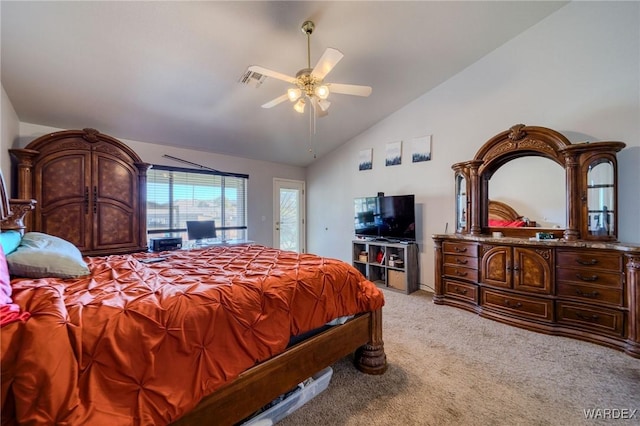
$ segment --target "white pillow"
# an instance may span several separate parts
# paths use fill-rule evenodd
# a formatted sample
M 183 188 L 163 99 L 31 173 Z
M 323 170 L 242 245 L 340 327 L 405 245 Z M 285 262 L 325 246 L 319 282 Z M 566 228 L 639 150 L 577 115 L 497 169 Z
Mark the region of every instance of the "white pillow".
M 61 238 L 38 232 L 29 232 L 24 235 L 18 248 L 12 253 L 6 256 L 10 274 L 15 276 L 33 278 L 55 277 L 60 278 L 75 278 L 89 274 L 90 272 L 79 250 L 71 243 Z

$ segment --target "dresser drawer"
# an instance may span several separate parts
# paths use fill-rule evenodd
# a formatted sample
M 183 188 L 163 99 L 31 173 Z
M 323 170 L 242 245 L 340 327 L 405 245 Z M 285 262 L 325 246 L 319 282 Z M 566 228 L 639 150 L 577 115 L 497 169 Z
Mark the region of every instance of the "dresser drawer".
M 580 268 L 581 269 L 573 269 L 561 267 L 556 268 L 556 278 L 558 282 L 570 282 L 580 284 L 607 286 L 618 288 L 622 288 L 622 277 L 621 273 L 609 272 L 605 272 Z
M 565 267 L 576 267 L 584 270 L 595 269 L 607 270 L 609 271 L 618 272 L 622 271 L 622 257 L 620 254 L 610 253 L 604 253 L 597 251 L 582 251 L 558 250 L 557 255 L 556 264 Z
M 553 321 L 553 301 L 531 297 L 502 293 L 490 290 L 483 289 L 481 293 L 481 306 L 489 308 L 507 313 L 538 320 L 550 322 Z
M 604 287 L 600 287 L 584 285 L 568 282 L 558 282 L 557 287 L 557 296 L 565 298 L 570 298 L 578 300 L 588 301 L 592 303 L 605 303 L 616 306 L 623 306 L 623 296 L 622 289 L 618 288 Z
M 587 329 L 591 331 L 612 335 L 624 337 L 624 313 L 621 311 L 576 303 L 558 301 L 556 306 L 557 316 L 557 322 L 561 324 Z
M 455 254 L 476 257 L 478 256 L 478 248 L 477 244 L 473 243 L 453 241 L 445 241 L 442 243 L 443 253 L 446 254 Z
M 451 265 L 445 264 L 443 270 L 444 268 L 444 275 L 448 277 L 460 279 L 468 281 L 477 282 L 478 280 L 478 271 L 477 269 L 462 267 Z
M 446 295 L 456 298 L 472 302 L 477 304 L 478 300 L 478 287 L 475 285 L 463 283 L 448 280 L 444 279 L 444 291 Z
M 477 269 L 478 265 L 478 261 L 477 257 L 472 257 L 460 255 L 446 254 L 444 257 L 444 263 L 450 265 L 458 266 Z

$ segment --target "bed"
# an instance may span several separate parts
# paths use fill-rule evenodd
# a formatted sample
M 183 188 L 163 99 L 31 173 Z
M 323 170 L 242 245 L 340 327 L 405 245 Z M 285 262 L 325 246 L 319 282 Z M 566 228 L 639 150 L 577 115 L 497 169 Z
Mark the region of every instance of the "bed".
M 520 214 L 508 204 L 494 200 L 490 200 L 488 206 L 488 223 L 489 227 L 535 227 L 537 222 L 532 221 Z
M 258 245 L 248 245 L 157 253 L 142 253 L 80 258 L 88 273 L 70 277 L 14 277 L 10 280 L 12 302 L 21 312 L 0 329 L 2 349 L 2 424 L 28 423 L 39 424 L 63 424 L 155 425 L 236 424 L 299 383 L 343 357 L 352 354 L 357 369 L 369 374 L 383 374 L 387 366 L 382 339 L 382 319 L 383 293 L 346 262 L 319 256 L 282 251 Z M 42 240 L 56 242 L 55 237 L 29 232 L 22 236 L 17 252 L 4 255 L 11 268 L 16 254 Z M 22 213 L 16 213 L 16 207 L 4 204 L 2 226 L 24 234 L 24 229 L 16 228 L 16 215 L 23 214 L 29 201 L 22 201 Z

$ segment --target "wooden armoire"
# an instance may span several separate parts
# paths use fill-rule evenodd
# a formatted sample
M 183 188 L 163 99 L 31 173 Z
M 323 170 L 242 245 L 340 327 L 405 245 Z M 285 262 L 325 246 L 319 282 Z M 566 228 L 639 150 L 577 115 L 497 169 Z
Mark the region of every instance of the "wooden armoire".
M 26 217 L 27 231 L 37 231 L 60 237 L 75 244 L 84 255 L 101 255 L 134 252 L 146 250 L 146 174 L 149 164 L 143 162 L 138 155 L 121 141 L 92 129 L 58 131 L 39 137 L 22 149 L 10 149 L 11 154 L 17 157 L 18 199 L 35 199 L 37 203 L 34 212 Z

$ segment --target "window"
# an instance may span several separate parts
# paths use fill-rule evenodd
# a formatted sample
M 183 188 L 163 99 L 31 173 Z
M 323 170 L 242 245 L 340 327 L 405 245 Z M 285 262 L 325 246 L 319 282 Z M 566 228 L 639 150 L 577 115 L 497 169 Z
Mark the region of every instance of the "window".
M 248 175 L 233 174 L 202 170 L 196 170 L 163 166 L 154 166 L 147 173 L 147 231 L 150 237 L 180 237 L 187 241 L 186 221 L 201 220 L 215 220 L 217 239 L 247 239 L 247 189 Z

